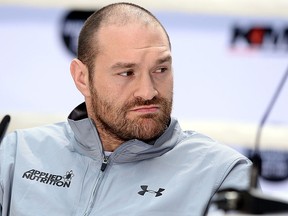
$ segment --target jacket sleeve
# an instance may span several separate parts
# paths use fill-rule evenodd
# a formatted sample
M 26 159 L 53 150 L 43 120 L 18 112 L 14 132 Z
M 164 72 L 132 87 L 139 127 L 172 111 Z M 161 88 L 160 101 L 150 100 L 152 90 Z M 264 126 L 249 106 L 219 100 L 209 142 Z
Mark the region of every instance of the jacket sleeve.
M 221 184 L 219 190 L 230 188 L 234 188 L 239 190 L 246 189 L 249 187 L 250 183 L 250 174 L 252 163 L 251 161 L 245 158 L 243 158 L 239 160 L 234 164 L 233 164 L 232 168 L 228 171 L 226 177 L 225 175 L 223 181 Z
M 0 146 L 0 215 L 9 215 L 10 201 L 11 194 L 10 193 L 12 185 L 11 185 L 13 181 L 13 175 L 15 157 L 16 147 L 16 132 L 9 134 L 5 137 L 4 138 Z
M 250 184 L 250 172 L 252 164 L 252 162 L 246 158 L 240 158 L 242 159 L 238 159 L 232 163 L 221 178 L 217 183 L 214 196 L 212 196 L 210 202 L 206 208 L 205 210 L 206 214 L 208 211 L 211 212 L 217 211 L 217 207 L 214 202 L 213 204 L 213 199 L 217 197 L 217 192 L 221 190 L 227 189 L 231 189 L 232 188 L 238 190 L 243 190 L 248 188 Z

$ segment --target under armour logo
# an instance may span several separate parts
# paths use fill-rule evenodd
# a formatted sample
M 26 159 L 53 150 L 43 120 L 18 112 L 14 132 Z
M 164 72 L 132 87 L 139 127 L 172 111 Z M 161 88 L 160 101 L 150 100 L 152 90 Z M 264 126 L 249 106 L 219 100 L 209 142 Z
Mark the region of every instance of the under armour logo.
M 155 197 L 161 196 L 162 195 L 161 191 L 162 192 L 166 189 L 160 188 L 159 187 L 158 191 L 150 190 L 148 190 L 148 186 L 146 185 L 142 185 L 140 186 L 142 190 L 143 191 L 139 191 L 138 194 L 144 196 L 144 195 L 146 192 L 155 194 Z

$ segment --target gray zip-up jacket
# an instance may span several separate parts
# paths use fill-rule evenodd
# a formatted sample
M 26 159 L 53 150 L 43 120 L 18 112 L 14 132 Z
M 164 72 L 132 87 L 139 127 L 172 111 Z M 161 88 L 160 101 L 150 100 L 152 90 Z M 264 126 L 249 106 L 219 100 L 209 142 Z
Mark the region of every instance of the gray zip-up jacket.
M 15 216 L 82 216 L 86 215 L 107 216 L 201 216 L 215 192 L 220 188 L 235 187 L 242 189 L 248 186 L 250 161 L 237 152 L 226 146 L 218 143 L 203 135 L 193 132 L 186 132 L 182 131 L 177 121 L 172 118 L 169 126 L 163 135 L 152 144 L 148 144 L 138 140 L 131 140 L 124 143 L 111 154 L 108 159 L 104 157 L 102 146 L 97 131 L 92 122 L 87 116 L 85 104 L 83 103 L 73 110 L 66 122 L 34 128 L 16 131 L 6 136 L 0 147 L 0 201 L 2 216 L 10 215 Z

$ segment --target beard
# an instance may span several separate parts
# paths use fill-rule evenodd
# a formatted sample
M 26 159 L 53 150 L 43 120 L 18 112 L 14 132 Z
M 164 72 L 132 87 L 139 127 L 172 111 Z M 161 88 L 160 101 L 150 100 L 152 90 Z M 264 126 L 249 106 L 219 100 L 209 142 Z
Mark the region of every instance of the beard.
M 133 139 L 138 139 L 144 141 L 150 141 L 157 138 L 164 133 L 170 122 L 170 117 L 172 109 L 172 96 L 168 99 L 161 97 L 155 97 L 150 100 L 144 100 L 140 98 L 136 98 L 123 104 L 122 106 L 117 105 L 113 100 L 110 100 L 100 96 L 97 91 L 93 86 L 90 90 L 91 92 L 92 110 L 96 126 L 101 128 L 104 132 L 111 136 L 115 138 L 123 141 L 127 141 Z M 132 118 L 128 118 L 128 114 L 130 109 L 137 106 L 150 105 L 153 104 L 159 106 L 159 111 L 155 113 L 151 113 L 138 115 Z

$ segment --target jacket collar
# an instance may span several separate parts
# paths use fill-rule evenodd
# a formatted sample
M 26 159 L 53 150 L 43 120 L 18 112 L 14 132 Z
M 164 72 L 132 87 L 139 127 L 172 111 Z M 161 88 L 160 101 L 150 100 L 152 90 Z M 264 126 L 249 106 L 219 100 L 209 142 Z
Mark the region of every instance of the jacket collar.
M 115 162 L 129 162 L 147 159 L 157 157 L 165 153 L 173 148 L 179 141 L 184 136 L 180 127 L 176 119 L 171 118 L 170 125 L 166 130 L 152 145 L 136 139 L 127 141 L 117 148 L 109 158 Z M 74 136 L 77 142 L 73 142 L 74 147 L 78 152 L 82 154 L 90 157 L 96 160 L 102 160 L 103 156 L 103 150 L 101 142 L 96 128 L 94 125 L 92 120 L 88 117 L 85 103 L 82 103 L 73 110 L 68 117 L 68 121 L 71 128 L 74 133 Z

